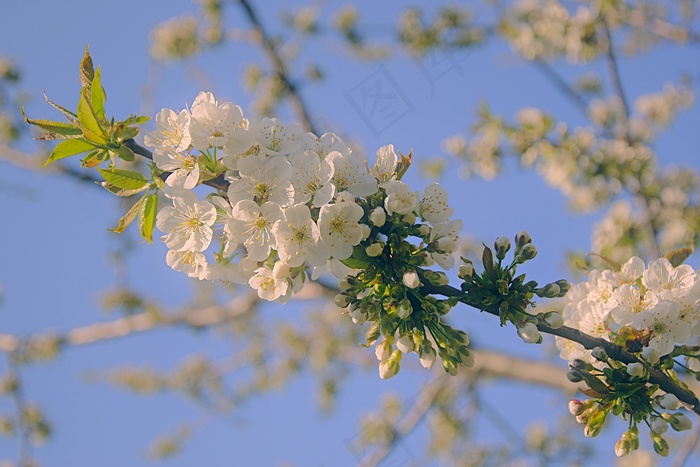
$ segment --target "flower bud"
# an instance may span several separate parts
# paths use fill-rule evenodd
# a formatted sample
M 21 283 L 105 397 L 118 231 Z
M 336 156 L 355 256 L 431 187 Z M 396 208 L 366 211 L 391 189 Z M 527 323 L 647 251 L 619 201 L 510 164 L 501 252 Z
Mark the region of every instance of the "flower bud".
M 571 284 L 566 280 L 561 279 L 555 282 L 559 287 L 560 288 L 560 292 L 559 297 L 564 297 L 570 289 L 571 288 Z
M 617 457 L 621 457 L 629 453 L 631 449 L 631 445 L 628 433 L 626 431 L 617 442 L 615 445 L 615 453 Z
M 570 412 L 573 416 L 577 416 L 581 415 L 586 408 L 586 405 L 582 402 L 580 400 L 574 399 L 569 402 L 568 407 L 568 408 Z
M 545 285 L 545 287 L 536 290 L 536 292 L 540 297 L 547 298 L 554 298 L 558 297 L 560 293 L 560 289 L 557 283 L 552 283 Z
M 643 364 L 638 362 L 636 362 L 628 364 L 627 369 L 627 373 L 634 377 L 640 377 L 644 375 L 644 368 Z
M 372 257 L 376 257 L 382 254 L 384 247 L 385 246 L 381 243 L 377 242 L 372 244 L 368 246 L 365 250 L 368 256 Z
M 365 224 L 359 224 L 362 232 L 361 240 L 364 240 L 368 238 L 371 233 L 371 227 Z
M 603 362 L 607 361 L 609 357 L 608 356 L 606 352 L 603 348 L 598 346 L 592 349 L 591 354 L 596 360 Z
M 515 239 L 516 249 L 518 250 L 522 249 L 525 245 L 530 243 L 533 241 L 532 240 L 528 232 L 523 230 L 524 231 L 521 231 L 515 235 Z
M 357 284 L 357 280 L 355 277 L 351 276 L 344 276 L 339 282 L 339 287 L 342 291 L 346 291 L 352 289 Z
M 552 329 L 558 329 L 562 327 L 564 323 L 563 324 L 563 319 L 559 313 L 555 311 L 551 311 L 546 313 L 540 314 L 542 322 Z
M 536 247 L 531 243 L 529 243 L 524 246 L 519 254 L 516 259 L 518 263 L 524 263 L 524 262 L 532 259 L 536 256 L 537 252 Z
M 669 452 L 669 447 L 668 443 L 661 435 L 656 433 L 652 431 L 650 434 L 653 441 L 653 446 L 656 453 L 664 457 L 668 456 Z
M 655 349 L 650 347 L 645 347 L 641 353 L 642 358 L 652 365 L 656 364 L 660 360 L 660 356 L 659 352 Z
M 582 381 L 583 377 L 580 372 L 574 369 L 569 369 L 571 370 L 567 371 L 566 376 L 569 381 L 573 383 L 577 383 Z
M 651 421 L 650 426 L 651 430 L 656 433 L 661 434 L 665 433 L 668 429 L 668 423 L 661 417 L 651 417 Z
M 382 340 L 382 341 L 376 344 L 375 351 L 375 355 L 378 361 L 382 361 L 386 360 L 390 357 L 393 350 L 390 342 L 386 340 Z
M 434 349 L 430 343 L 426 341 L 426 342 L 420 349 L 419 355 L 421 364 L 424 368 L 428 369 L 432 367 L 436 360 L 436 353 Z
M 421 224 L 418 229 L 419 236 L 423 237 L 427 237 L 431 234 L 431 230 L 429 226 L 425 224 Z
M 673 394 L 666 394 L 658 398 L 658 404 L 663 408 L 667 410 L 677 410 L 680 406 L 680 402 L 678 398 Z
M 496 257 L 501 260 L 504 259 L 511 246 L 510 240 L 506 237 L 498 237 L 496 240 L 494 245 L 496 253 Z
M 364 324 L 367 320 L 367 316 L 365 312 L 362 308 L 358 307 L 351 312 L 351 316 L 353 323 L 359 325 Z
M 406 319 L 412 312 L 413 311 L 412 306 L 410 302 L 407 298 L 403 298 L 399 304 L 399 307 L 397 311 L 397 316 L 402 319 Z
M 464 281 L 471 280 L 473 276 L 474 272 L 474 267 L 472 263 L 467 263 L 460 265 L 458 272 L 458 277 Z
M 404 222 L 410 225 L 411 225 L 415 224 L 416 220 L 416 216 L 412 212 L 404 215 L 403 214 L 402 221 Z
M 420 281 L 418 275 L 415 271 L 409 271 L 404 274 L 402 280 L 403 284 L 408 287 L 412 289 L 416 288 L 420 285 Z
M 344 293 L 340 293 L 335 296 L 334 301 L 336 305 L 340 308 L 345 308 L 350 304 L 351 300 L 351 299 L 348 294 Z
M 523 325 L 518 327 L 517 333 L 525 343 L 540 343 L 542 340 L 541 334 L 539 332 L 535 324 L 528 322 Z
M 380 378 L 384 379 L 388 379 L 394 376 L 399 372 L 400 368 L 401 352 L 397 350 L 395 350 L 388 359 L 381 361 L 379 365 L 379 370 Z
M 411 352 L 414 350 L 415 346 L 410 334 L 405 334 L 400 336 L 396 343 L 396 347 L 403 353 L 406 354 Z
M 369 219 L 372 224 L 377 227 L 381 227 L 385 224 L 386 220 L 386 213 L 382 207 L 378 207 L 371 210 L 369 214 Z
M 671 426 L 674 430 L 679 432 L 689 430 L 692 428 L 692 421 L 686 416 L 682 413 L 676 413 L 671 416 L 670 422 Z

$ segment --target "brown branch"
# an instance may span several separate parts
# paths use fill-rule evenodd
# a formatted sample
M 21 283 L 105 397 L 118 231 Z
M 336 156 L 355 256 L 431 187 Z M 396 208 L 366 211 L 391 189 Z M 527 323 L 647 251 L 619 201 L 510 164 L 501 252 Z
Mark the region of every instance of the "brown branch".
M 622 85 L 620 73 L 615 52 L 613 47 L 612 36 L 608 25 L 604 17 L 601 17 L 601 25 L 604 35 L 604 41 L 603 46 L 605 50 L 606 61 L 616 95 L 620 101 L 622 108 L 622 112 L 620 115 L 622 128 L 621 132 L 623 137 L 628 143 L 630 142 L 629 123 L 629 118 L 630 114 L 627 99 Z
M 312 122 L 308 108 L 301 96 L 297 85 L 289 78 L 289 74 L 286 66 L 276 48 L 274 43 L 264 28 L 251 4 L 248 0 L 239 0 L 242 7 L 256 34 L 258 41 L 262 46 L 268 59 L 272 65 L 278 77 L 285 87 L 291 100 L 293 106 L 305 130 L 317 134 L 317 132 Z

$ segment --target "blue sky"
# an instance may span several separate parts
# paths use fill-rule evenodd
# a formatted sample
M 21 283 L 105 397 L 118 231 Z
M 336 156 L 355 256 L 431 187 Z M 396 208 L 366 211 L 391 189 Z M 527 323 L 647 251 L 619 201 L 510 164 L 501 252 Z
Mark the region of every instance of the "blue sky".
M 86 374 L 124 365 L 148 365 L 161 369 L 172 369 L 187 355 L 194 352 L 218 359 L 227 356 L 231 346 L 221 334 L 165 330 L 68 350 L 56 361 L 22 369 L 27 397 L 41 405 L 56 428 L 55 436 L 35 454 L 47 465 L 147 465 L 144 454 L 149 441 L 184 422 L 203 427 L 169 465 L 352 465 L 357 461 L 347 443 L 357 435 L 358 414 L 376 408 L 381 394 L 392 390 L 413 398 L 429 374 L 406 372 L 389 381 L 380 381 L 375 372 L 356 374 L 349 382 L 332 417 L 322 417 L 313 400 L 314 382 L 306 375 L 283 390 L 253 400 L 232 415 L 219 416 L 205 412 L 174 394 L 139 397 L 106 384 L 87 381 Z M 161 107 L 182 108 L 201 90 L 211 90 L 220 98 L 233 100 L 246 110 L 250 100 L 240 88 L 243 64 L 259 60 L 259 52 L 240 44 L 224 46 L 185 64 L 157 64 L 148 57 L 149 31 L 159 22 L 195 8 L 191 1 L 145 2 L 32 1 L 12 2 L 0 17 L 0 53 L 13 59 L 22 71 L 24 88 L 28 91 L 27 114 L 40 118 L 58 117 L 40 96 L 43 88 L 52 100 L 70 107 L 76 102 L 79 89 L 76 69 L 86 44 L 102 70 L 108 110 L 120 119 L 131 113 L 155 114 Z M 466 130 L 473 123 L 479 103 L 487 100 L 495 112 L 511 117 L 520 107 L 540 106 L 574 125 L 583 123 L 575 109 L 533 68 L 520 61 L 501 43 L 489 45 L 464 55 L 456 54 L 443 60 L 419 62 L 404 56 L 381 63 L 359 63 L 344 53 L 338 41 L 309 44 L 301 60 L 312 58 L 324 65 L 328 82 L 301 88 L 316 121 L 360 142 L 370 157 L 378 147 L 391 143 L 404 152 L 413 147 L 415 161 L 441 154 L 440 143 L 446 137 Z M 0 183 L 25 187 L 31 196 L 15 196 L 3 190 L 0 195 L 5 228 L 0 230 L 0 244 L 7 246 L 0 265 L 0 280 L 4 293 L 0 309 L 0 331 L 25 335 L 52 330 L 61 331 L 113 318 L 99 308 L 100 293 L 113 287 L 119 273 L 109 255 L 125 246 L 123 240 L 108 231 L 121 215 L 117 201 L 99 190 L 61 177 L 41 175 L 2 164 Z M 459 179 L 454 162 L 443 180 L 467 233 L 487 242 L 528 229 L 540 251 L 537 259 L 525 271 L 541 282 L 567 277 L 565 250 L 588 251 L 591 225 L 601 213 L 573 216 L 567 211 L 565 199 L 534 174 L 512 167 L 495 182 Z M 193 298 L 191 282 L 165 265 L 165 246 L 157 241 L 151 246 L 143 245 L 130 233 L 136 244 L 128 254 L 128 284 L 171 307 L 181 306 Z M 698 52 L 668 46 L 645 58 L 620 63 L 629 96 L 660 90 L 666 80 L 677 82 L 684 69 L 698 76 Z M 553 392 L 510 383 L 493 385 L 482 396 L 508 416 L 518 431 L 538 418 L 549 422 L 566 413 L 566 403 Z M 500 329 L 496 319 L 462 307 L 451 312 L 480 346 L 543 359 L 550 358 L 545 346 L 525 346 L 512 329 Z M 698 170 L 698 112 L 687 112 L 660 140 L 656 148 L 663 163 L 688 164 Z M 388 115 L 369 115 L 362 110 L 360 86 L 377 78 L 391 91 L 402 97 Z M 386 22 L 375 21 L 375 29 L 387 26 L 399 7 L 359 1 L 360 9 Z M 293 321 L 305 312 L 302 305 L 265 306 L 265 319 Z M 396 455 L 419 460 L 425 431 L 418 429 Z M 279 24 L 276 12 L 283 2 L 266 2 L 260 16 L 270 29 Z M 416 165 L 407 179 L 419 189 L 429 182 Z M 15 443 L 0 438 L 0 458 L 14 458 Z M 503 437 L 487 420 L 480 424 L 482 439 Z M 49 151 L 48 146 L 23 141 L 21 149 Z M 612 442 L 600 446 L 604 460 L 612 457 Z

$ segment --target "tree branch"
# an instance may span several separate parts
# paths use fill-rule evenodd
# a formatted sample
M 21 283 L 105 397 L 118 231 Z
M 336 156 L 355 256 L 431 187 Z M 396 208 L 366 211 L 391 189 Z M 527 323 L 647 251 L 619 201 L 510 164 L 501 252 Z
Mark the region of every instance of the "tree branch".
M 239 0 L 241 5 L 257 36 L 258 41 L 262 46 L 268 59 L 271 63 L 278 77 L 285 87 L 297 114 L 300 119 L 305 130 L 317 134 L 311 119 L 307 106 L 303 100 L 296 85 L 290 78 L 285 64 L 277 51 L 273 42 L 265 30 L 251 4 L 248 0 Z
M 601 346 L 611 358 L 626 364 L 638 362 L 643 363 L 634 355 L 612 343 L 586 334 L 576 329 L 565 326 L 555 329 L 546 326 L 538 323 L 538 331 L 564 338 L 578 343 L 588 350 Z M 658 384 L 663 391 L 676 395 L 683 402 L 689 405 L 696 414 L 700 415 L 700 402 L 694 393 L 682 387 L 663 372 L 654 368 L 647 368 L 650 374 L 649 383 Z M 425 294 L 437 294 L 447 297 L 456 297 L 461 302 L 475 308 L 480 309 L 477 304 L 472 303 L 468 295 L 449 285 L 439 286 L 434 286 L 422 277 L 424 285 L 420 290 Z M 491 306 L 480 310 L 499 317 L 498 306 Z

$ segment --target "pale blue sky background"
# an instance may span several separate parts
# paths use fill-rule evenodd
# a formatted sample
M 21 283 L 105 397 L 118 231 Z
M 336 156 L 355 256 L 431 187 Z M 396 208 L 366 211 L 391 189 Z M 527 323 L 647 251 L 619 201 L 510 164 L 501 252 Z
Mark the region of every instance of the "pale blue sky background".
M 144 454 L 149 441 L 183 423 L 194 421 L 204 426 L 169 465 L 306 465 L 311 466 L 352 465 L 357 461 L 347 444 L 357 435 L 359 414 L 378 406 L 378 395 L 390 389 L 413 397 L 429 374 L 404 372 L 390 381 L 381 381 L 374 371 L 355 376 L 341 395 L 335 415 L 323 418 L 313 401 L 314 382 L 304 377 L 278 393 L 267 394 L 230 415 L 219 417 L 204 412 L 175 394 L 140 397 L 105 384 L 86 382 L 88 372 L 126 365 L 147 365 L 170 370 L 192 351 L 217 359 L 226 356 L 230 345 L 213 331 L 197 335 L 181 330 L 165 330 L 68 350 L 57 361 L 22 369 L 27 398 L 40 404 L 55 427 L 54 437 L 35 453 L 46 466 L 131 466 L 148 464 Z M 257 60 L 260 52 L 245 45 L 227 45 L 184 64 L 158 65 L 148 58 L 149 31 L 160 21 L 196 8 L 190 0 L 108 2 L 31 0 L 5 3 L 0 20 L 0 53 L 13 59 L 22 71 L 24 87 L 30 92 L 27 114 L 39 118 L 60 117 L 40 98 L 42 88 L 56 102 L 72 107 L 78 96 L 77 66 L 87 43 L 96 64 L 102 65 L 108 112 L 121 119 L 131 113 L 153 114 L 162 107 L 182 108 L 204 88 L 247 109 L 250 102 L 240 89 L 242 65 Z M 369 155 L 388 142 L 405 152 L 414 148 L 414 161 L 440 154 L 440 141 L 469 127 L 481 101 L 487 100 L 495 111 L 510 117 L 523 106 L 541 106 L 573 125 L 583 123 L 575 109 L 533 68 L 521 62 L 501 43 L 483 46 L 466 55 L 455 55 L 458 66 L 396 58 L 384 63 L 360 64 L 343 52 L 338 40 L 310 44 L 303 56 L 312 56 L 324 66 L 328 79 L 324 85 L 301 88 L 315 119 L 361 142 Z M 97 189 L 62 178 L 29 172 L 2 164 L 0 184 L 26 188 L 31 196 L 16 196 L 5 190 L 0 191 L 0 204 L 3 220 L 0 242 L 6 249 L 0 261 L 0 282 L 5 293 L 0 308 L 0 331 L 25 335 L 50 330 L 60 331 L 110 318 L 99 307 L 99 294 L 114 285 L 116 272 L 108 256 L 123 243 L 106 229 L 115 225 L 120 214 L 116 200 Z M 601 215 L 569 216 L 564 198 L 534 175 L 512 168 L 495 183 L 459 180 L 453 163 L 444 181 L 466 233 L 488 242 L 527 229 L 538 247 L 539 257 L 524 270 L 541 282 L 566 277 L 565 250 L 588 250 L 591 223 Z M 188 280 L 164 265 L 165 246 L 156 241 L 152 246 L 139 245 L 129 257 L 129 283 L 169 306 L 181 305 L 192 296 Z M 481 395 L 519 430 L 541 418 L 552 424 L 555 418 L 567 413 L 565 401 L 552 392 L 512 383 L 490 386 Z M 665 47 L 651 56 L 620 64 L 629 97 L 660 90 L 666 80 L 678 81 L 683 70 L 698 76 L 699 51 Z M 525 346 L 512 328 L 500 329 L 496 319 L 461 307 L 451 313 L 479 346 L 547 359 L 546 346 Z M 698 111 L 687 112 L 662 138 L 657 149 L 663 163 L 686 163 L 698 169 Z M 379 76 L 405 96 L 392 124 L 357 112 L 358 86 Z M 401 7 L 363 1 L 357 3 L 377 31 L 389 24 Z M 420 462 L 425 431 L 419 428 L 398 451 L 397 466 L 404 457 Z M 278 10 L 284 1 L 257 2 L 262 18 L 269 30 L 279 24 Z M 267 318 L 293 320 L 304 311 L 295 305 L 264 307 Z M 480 422 L 481 439 L 505 439 L 487 420 Z M 15 458 L 15 442 L 0 439 L 0 458 Z M 407 179 L 419 188 L 428 183 L 415 167 Z M 613 441 L 599 446 L 603 460 L 611 461 Z M 23 143 L 26 150 L 49 147 Z M 621 431 L 618 426 L 608 437 L 614 440 Z M 241 22 L 234 5 L 227 10 Z

